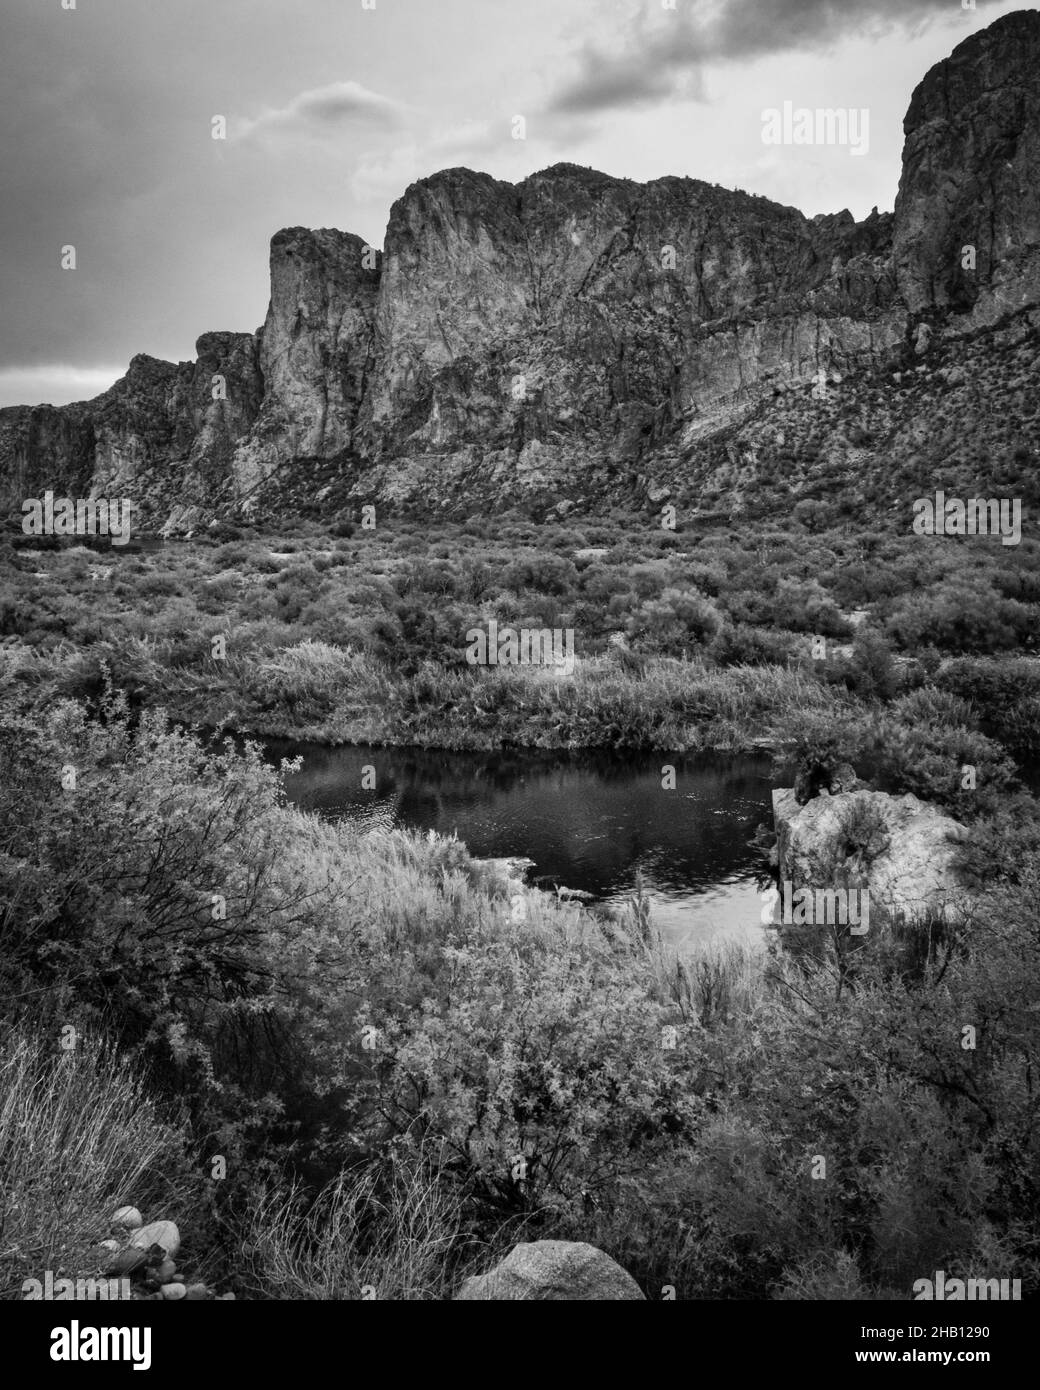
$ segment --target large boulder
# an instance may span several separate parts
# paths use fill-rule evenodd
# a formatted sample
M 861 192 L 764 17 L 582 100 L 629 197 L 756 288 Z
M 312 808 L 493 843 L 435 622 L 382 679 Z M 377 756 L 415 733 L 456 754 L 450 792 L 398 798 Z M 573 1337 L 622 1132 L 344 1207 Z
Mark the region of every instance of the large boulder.
M 554 1240 L 518 1244 L 504 1260 L 487 1273 L 466 1280 L 455 1297 L 456 1301 L 589 1301 L 598 1300 L 645 1301 L 645 1297 L 633 1278 L 605 1253 L 586 1243 Z
M 961 824 L 912 794 L 893 796 L 878 791 L 860 790 L 815 798 L 801 805 L 792 787 L 773 791 L 773 806 L 781 881 L 791 883 L 795 889 L 843 886 L 869 889 L 872 911 L 879 908 L 913 919 L 933 911 L 961 911 L 969 904 L 968 884 L 957 863 L 958 847 L 967 832 Z

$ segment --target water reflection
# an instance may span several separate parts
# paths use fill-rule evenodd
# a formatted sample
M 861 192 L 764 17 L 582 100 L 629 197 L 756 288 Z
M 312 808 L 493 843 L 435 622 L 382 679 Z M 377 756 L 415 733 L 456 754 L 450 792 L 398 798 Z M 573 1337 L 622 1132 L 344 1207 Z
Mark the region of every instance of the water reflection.
M 771 820 L 772 765 L 766 755 L 618 755 L 594 750 L 571 754 L 512 751 L 478 754 L 412 749 L 337 748 L 270 742 L 271 756 L 303 756 L 303 769 L 285 782 L 292 801 L 331 818 L 345 818 L 362 829 L 403 827 L 456 834 L 476 857 L 525 856 L 535 861 L 530 878 L 541 886 L 583 890 L 599 902 L 624 902 L 641 878 L 654 903 L 654 918 L 677 945 L 710 935 L 749 940 L 762 940 L 757 879 L 762 859 L 750 842 L 758 825 Z M 675 767 L 675 790 L 662 789 L 664 765 Z M 365 789 L 366 769 L 374 769 L 374 789 Z

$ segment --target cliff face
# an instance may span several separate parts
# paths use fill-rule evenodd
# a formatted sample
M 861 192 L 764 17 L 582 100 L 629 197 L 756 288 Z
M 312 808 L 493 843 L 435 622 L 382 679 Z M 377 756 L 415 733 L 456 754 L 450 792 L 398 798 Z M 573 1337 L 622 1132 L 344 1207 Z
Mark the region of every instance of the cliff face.
M 562 164 L 514 186 L 463 170 L 449 170 L 414 185 L 392 209 L 375 328 L 375 363 L 357 448 L 374 463 L 468 448 L 519 451 L 531 442 L 558 447 L 580 442 L 618 463 L 635 458 L 651 441 L 719 396 L 748 385 L 772 370 L 797 375 L 817 367 L 820 327 L 837 352 L 859 350 L 869 339 L 859 326 L 885 316 L 895 289 L 884 261 L 890 248 L 890 219 L 876 218 L 859 229 L 849 214 L 812 223 L 794 209 L 691 180 L 670 178 L 640 185 Z
M 953 334 L 1040 299 L 1040 67 L 1040 13 L 1012 14 L 964 42 L 919 85 L 907 116 L 904 167 L 895 212 L 856 223 L 848 212 L 811 219 L 768 200 L 689 179 L 667 178 L 641 185 L 571 165 L 558 165 L 514 185 L 463 169 L 447 170 L 412 185 L 392 209 L 382 256 L 346 232 L 295 228 L 277 233 L 271 245 L 271 301 L 265 325 L 256 335 L 213 333 L 200 338 L 194 365 L 135 358 L 125 378 L 92 403 L 0 411 L 0 474 L 12 499 L 46 487 L 132 496 L 148 522 L 192 526 L 212 516 L 260 509 L 315 467 L 346 497 L 432 503 L 453 497 L 481 505 L 535 491 L 602 489 L 620 474 L 647 472 L 823 370 L 846 378 L 902 347 L 922 313 Z M 977 246 L 976 269 L 961 269 L 961 246 Z
M 1032 10 L 1012 13 L 959 45 L 950 57 L 932 69 L 915 91 L 904 123 L 905 140 L 902 177 L 896 203 L 895 262 L 900 292 L 912 313 L 934 308 L 971 313 L 973 323 L 990 323 L 1009 310 L 1040 301 L 1040 13 Z M 965 247 L 975 247 L 976 269 L 966 268 Z

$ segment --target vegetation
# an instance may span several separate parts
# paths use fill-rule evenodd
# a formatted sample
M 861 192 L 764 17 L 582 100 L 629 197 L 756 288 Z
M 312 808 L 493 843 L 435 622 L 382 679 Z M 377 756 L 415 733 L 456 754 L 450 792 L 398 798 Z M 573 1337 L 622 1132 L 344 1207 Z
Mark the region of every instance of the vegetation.
M 644 903 L 615 917 L 539 896 L 517 924 L 504 882 L 454 842 L 395 833 L 363 836 L 292 810 L 256 748 L 211 747 L 109 696 L 93 719 L 74 703 L 56 703 L 45 720 L 5 716 L 0 989 L 13 1023 L 0 1053 L 21 1128 L 5 1125 L 3 1280 L 10 1291 L 41 1266 L 94 1273 L 87 1244 L 103 1212 L 124 1199 L 170 1198 L 215 1277 L 250 1297 L 437 1298 L 518 1236 L 589 1239 L 616 1257 L 654 1298 L 670 1285 L 680 1298 L 906 1297 L 921 1271 L 1013 1272 L 1037 1287 L 1035 1072 L 1040 1062 L 1040 847 L 988 815 L 977 820 L 974 841 L 992 876 L 974 921 L 960 931 L 874 931 L 849 960 L 839 949 L 675 960 L 654 935 Z M 215 1153 L 229 1160 L 226 1180 L 210 1178 Z M 65 1205 L 55 1206 L 48 1184 L 60 1172 Z
M 961 697 L 964 725 L 995 736 L 1017 756 L 1032 754 L 1040 697 L 1040 667 L 1028 659 L 1040 615 L 1036 541 L 1003 548 L 998 538 L 867 537 L 849 528 L 698 526 L 670 533 L 649 516 L 612 514 L 596 522 L 536 524 L 521 517 L 440 525 L 431 544 L 425 526 L 403 520 L 333 539 L 302 522 L 293 537 L 171 542 L 154 553 L 122 556 L 80 548 L 8 551 L 0 610 L 0 686 L 33 692 L 43 705 L 55 694 L 96 701 L 108 680 L 137 706 L 160 705 L 185 722 L 299 739 L 476 748 L 605 746 L 680 751 L 775 742 L 787 717 L 808 709 L 834 719 L 884 709 L 927 686 Z M 508 627 L 573 632 L 574 667 L 468 664 L 468 632 Z
M 789 524 L 662 531 L 647 516 L 536 524 L 522 517 L 427 527 L 402 520 L 370 532 L 345 520 L 331 539 L 308 522 L 278 539 L 244 531 L 171 544 L 151 554 L 5 548 L 0 613 L 0 1080 L 0 1283 L 7 1298 L 42 1270 L 93 1276 L 108 1214 L 125 1200 L 174 1213 L 208 1278 L 249 1298 L 442 1299 L 519 1238 L 586 1239 L 616 1257 L 652 1298 L 909 1298 L 913 1281 L 939 1268 L 968 1278 L 1003 1272 L 1040 1287 L 1035 1075 L 1040 1064 L 1040 816 L 1017 778 L 1036 750 L 1040 681 L 1031 651 L 1039 601 L 1035 546 L 853 533 L 821 507 L 801 507 Z M 518 923 L 507 882 L 454 841 L 332 826 L 286 805 L 280 770 L 222 732 L 469 748 L 595 746 L 663 750 L 773 745 L 808 783 L 852 765 L 876 787 L 939 803 L 970 828 L 962 853 L 981 886 L 972 921 L 915 929 L 883 920 L 862 940 L 674 958 L 656 935 L 645 900 L 613 913 L 534 894 Z M 574 630 L 575 669 L 468 665 L 467 631 L 499 625 Z M 867 852 L 877 826 L 849 826 Z

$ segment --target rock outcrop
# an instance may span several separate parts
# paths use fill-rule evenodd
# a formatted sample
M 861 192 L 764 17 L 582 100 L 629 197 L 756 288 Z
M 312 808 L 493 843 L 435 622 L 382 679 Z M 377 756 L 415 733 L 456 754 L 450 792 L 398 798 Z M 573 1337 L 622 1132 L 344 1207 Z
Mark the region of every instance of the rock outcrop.
M 991 322 L 1010 309 L 1040 301 L 1040 13 L 1025 9 L 1007 15 L 960 44 L 949 57 L 931 70 L 915 91 L 904 123 L 905 141 L 902 178 L 896 203 L 894 253 L 899 292 L 911 313 L 934 309 L 970 312 L 973 323 Z
M 467 1278 L 455 1296 L 455 1301 L 641 1301 L 645 1301 L 645 1296 L 633 1278 L 605 1253 L 585 1243 L 554 1240 L 542 1240 L 517 1245 L 504 1260 L 484 1275 Z
M 958 867 L 959 846 L 966 832 L 961 824 L 911 794 L 893 796 L 877 791 L 862 790 L 818 796 L 801 805 L 792 788 L 772 792 L 780 880 L 796 889 L 842 887 L 869 889 L 871 914 L 881 910 L 913 921 L 931 913 L 958 913 L 970 905 L 969 885 Z
M 305 499 L 327 514 L 358 501 L 462 509 L 615 494 L 686 476 L 705 441 L 726 440 L 730 487 L 746 463 L 726 431 L 775 408 L 787 393 L 877 368 L 902 351 L 928 356 L 935 331 L 961 333 L 1040 300 L 1040 12 L 1024 11 L 1004 17 L 965 41 L 918 86 L 907 116 L 903 171 L 894 215 L 876 213 L 859 223 L 847 212 L 811 217 L 763 198 L 683 177 L 639 184 L 563 163 L 513 185 L 466 169 L 450 169 L 414 183 L 393 206 L 382 253 L 343 231 L 288 228 L 271 241 L 271 308 L 257 334 L 209 333 L 198 340 L 196 363 L 171 364 L 137 356 L 123 379 L 91 403 L 0 410 L 0 488 L 9 507 L 50 487 L 60 495 L 126 496 L 135 503 L 138 527 L 187 530 L 220 518 L 299 510 Z M 961 249 L 976 246 L 977 268 L 963 269 Z

